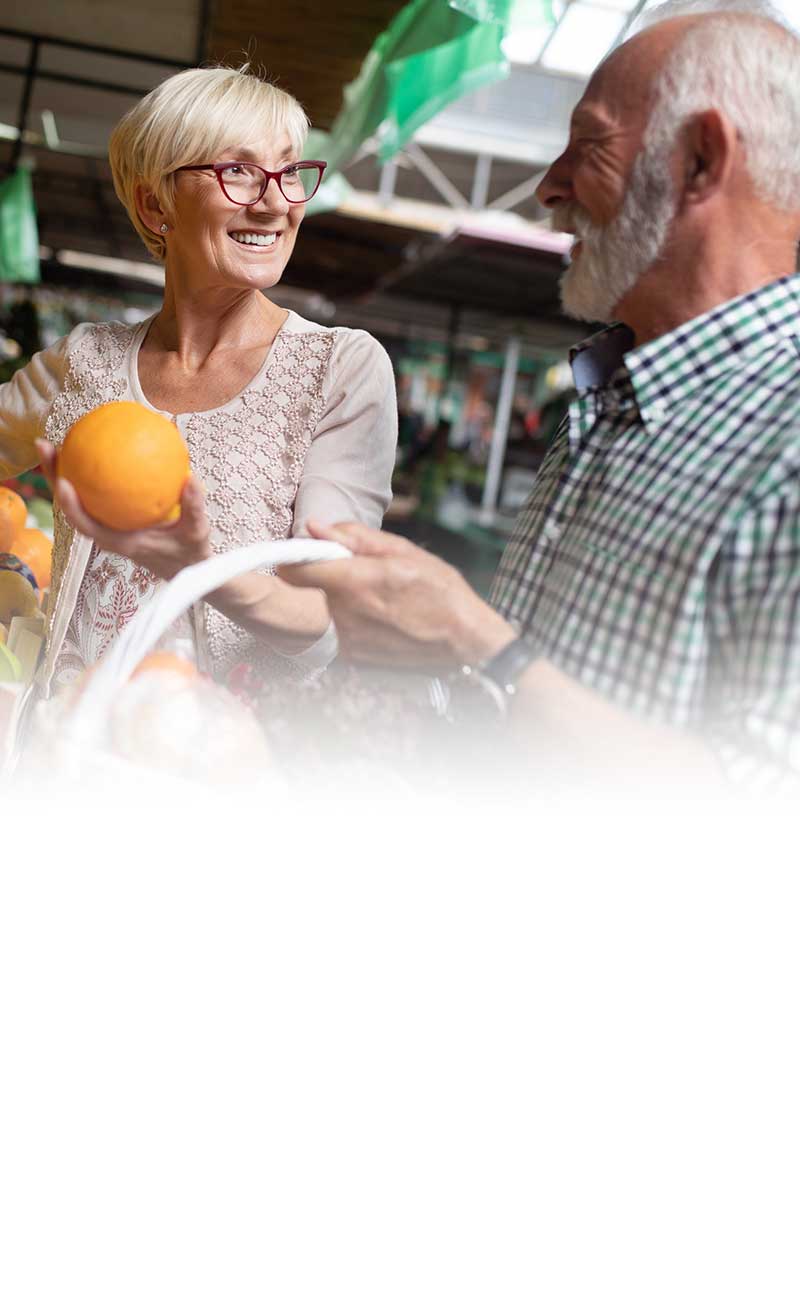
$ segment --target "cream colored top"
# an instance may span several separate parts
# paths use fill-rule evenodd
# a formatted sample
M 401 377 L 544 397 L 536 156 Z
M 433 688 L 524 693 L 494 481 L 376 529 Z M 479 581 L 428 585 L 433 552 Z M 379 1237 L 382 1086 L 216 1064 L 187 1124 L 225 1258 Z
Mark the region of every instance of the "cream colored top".
M 377 528 L 389 503 L 397 433 L 397 412 L 392 367 L 383 348 L 364 331 L 320 326 L 290 312 L 254 379 L 229 402 L 215 410 L 171 416 L 189 445 L 192 467 L 205 485 L 212 544 L 216 552 L 242 544 L 302 534 L 309 517 L 327 523 L 351 519 Z M 131 328 L 120 324 L 79 325 L 70 335 L 40 353 L 0 389 L 0 478 L 16 475 L 37 462 L 33 441 L 43 436 L 58 445 L 76 418 L 105 401 L 124 399 L 150 406 L 139 385 L 137 354 L 151 322 Z M 41 681 L 47 686 L 54 672 L 67 679 L 98 659 L 157 584 L 149 573 L 122 557 L 100 551 L 90 541 L 75 533 L 57 512 L 47 654 Z M 323 667 L 336 652 L 332 629 L 305 654 L 286 659 L 207 605 L 192 618 L 201 661 L 220 676 L 242 661 L 302 672 Z

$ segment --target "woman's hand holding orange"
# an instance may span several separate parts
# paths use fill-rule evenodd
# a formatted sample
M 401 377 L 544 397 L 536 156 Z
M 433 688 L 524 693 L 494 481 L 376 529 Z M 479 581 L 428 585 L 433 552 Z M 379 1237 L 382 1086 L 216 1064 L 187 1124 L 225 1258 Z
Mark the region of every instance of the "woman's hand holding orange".
M 101 549 L 127 557 L 162 579 L 170 579 L 185 567 L 212 556 L 204 495 L 199 480 L 191 473 L 184 486 L 180 502 L 180 516 L 177 520 L 142 530 L 130 531 L 112 530 L 90 517 L 81 503 L 74 488 L 67 480 L 58 477 L 56 469 L 56 451 L 52 444 L 40 440 L 36 445 L 40 458 L 43 472 L 53 488 L 54 495 L 66 519 L 78 532 L 95 541 Z

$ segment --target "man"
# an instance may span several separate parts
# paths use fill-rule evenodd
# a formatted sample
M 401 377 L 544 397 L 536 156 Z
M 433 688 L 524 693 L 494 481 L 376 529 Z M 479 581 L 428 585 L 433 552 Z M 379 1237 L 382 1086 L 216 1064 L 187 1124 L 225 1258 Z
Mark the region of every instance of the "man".
M 732 2 L 709 13 L 666 5 L 659 20 L 612 53 L 594 75 L 573 116 L 569 145 L 545 176 L 537 193 L 557 225 L 578 237 L 563 285 L 564 307 L 578 319 L 619 322 L 575 351 L 572 365 L 578 392 L 500 564 L 490 608 L 452 569 L 403 540 L 350 526 L 312 530 L 352 548 L 355 560 L 285 572 L 294 583 L 325 588 L 346 655 L 376 662 L 484 667 L 486 689 L 518 687 L 509 715 L 532 747 L 548 739 L 606 766 L 609 742 L 636 767 L 653 759 L 713 774 L 720 762 L 734 773 L 800 770 L 800 279 L 795 272 L 800 223 L 800 40 L 774 20 Z

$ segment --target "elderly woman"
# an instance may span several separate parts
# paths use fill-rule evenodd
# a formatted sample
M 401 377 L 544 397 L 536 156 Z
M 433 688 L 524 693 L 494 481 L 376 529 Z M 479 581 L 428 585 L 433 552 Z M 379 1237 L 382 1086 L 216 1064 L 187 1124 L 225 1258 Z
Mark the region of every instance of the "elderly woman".
M 0 390 L 0 477 L 7 478 L 40 461 L 53 477 L 55 452 L 71 424 L 88 410 L 114 399 L 130 399 L 172 418 L 189 444 L 193 474 L 185 488 L 178 522 L 135 533 L 116 533 L 89 519 L 70 484 L 56 480 L 57 511 L 46 657 L 38 677 L 41 690 L 72 679 L 96 660 L 162 580 L 215 552 L 245 543 L 302 534 L 308 518 L 379 525 L 390 497 L 397 417 L 392 370 L 384 351 L 366 332 L 316 325 L 281 307 L 263 293 L 278 283 L 291 255 L 307 202 L 319 185 L 325 163 L 302 159 L 307 118 L 295 99 L 245 69 L 189 69 L 160 84 L 124 117 L 111 136 L 110 158 L 117 193 L 150 253 L 165 265 L 165 297 L 160 311 L 140 325 L 84 324 L 35 358 Z M 324 666 L 336 649 L 323 594 L 293 588 L 273 575 L 253 572 L 231 581 L 183 620 L 176 642 L 191 646 L 200 664 L 221 677 L 242 661 L 296 673 Z

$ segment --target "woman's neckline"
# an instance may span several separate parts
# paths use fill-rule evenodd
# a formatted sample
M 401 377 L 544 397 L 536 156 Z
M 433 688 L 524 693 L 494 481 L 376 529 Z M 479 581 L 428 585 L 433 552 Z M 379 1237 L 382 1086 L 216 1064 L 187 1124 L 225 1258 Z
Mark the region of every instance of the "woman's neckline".
M 150 328 L 159 312 L 155 313 L 143 321 L 136 329 L 130 348 L 129 373 L 131 387 L 137 401 L 159 414 L 167 416 L 176 421 L 184 417 L 194 415 L 211 415 L 225 410 L 235 403 L 254 386 L 266 370 L 273 351 L 278 340 L 296 313 L 289 309 L 275 334 L 258 369 L 248 382 L 235 394 L 225 402 L 216 407 L 200 411 L 176 412 L 156 407 L 146 396 L 142 387 L 138 367 L 139 352 Z

